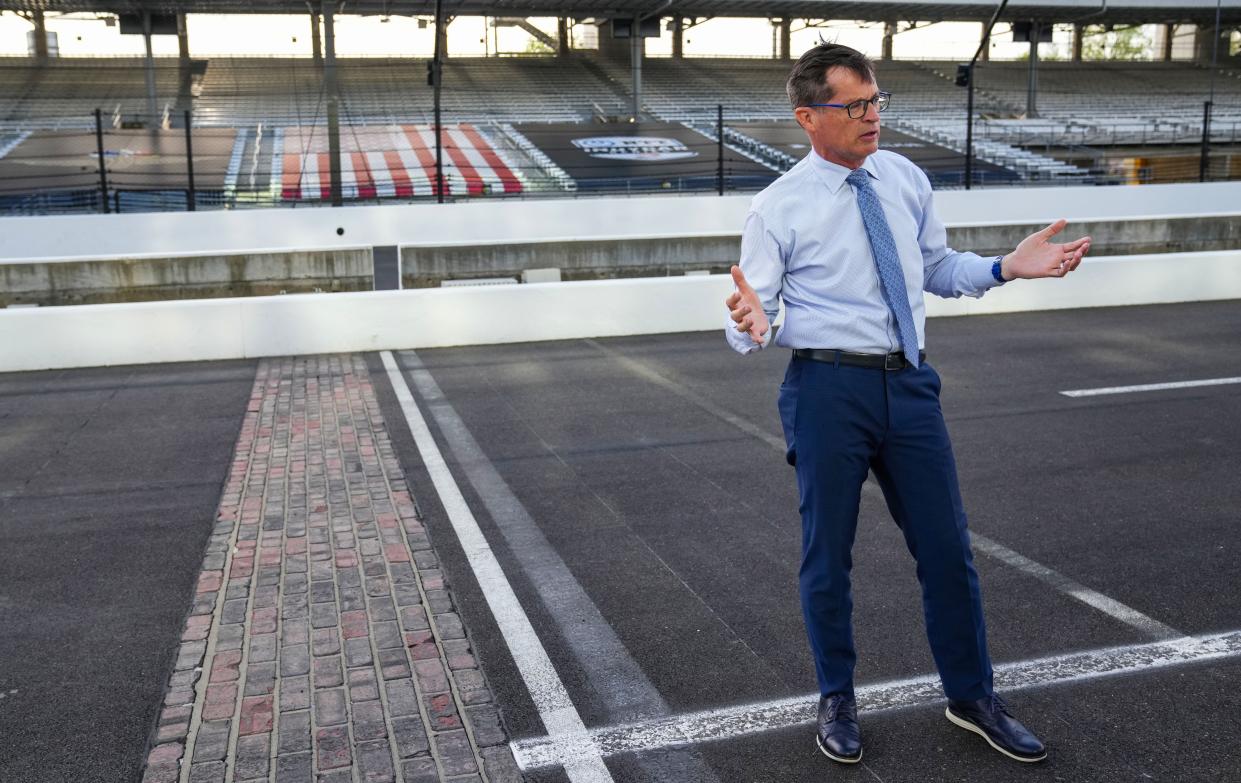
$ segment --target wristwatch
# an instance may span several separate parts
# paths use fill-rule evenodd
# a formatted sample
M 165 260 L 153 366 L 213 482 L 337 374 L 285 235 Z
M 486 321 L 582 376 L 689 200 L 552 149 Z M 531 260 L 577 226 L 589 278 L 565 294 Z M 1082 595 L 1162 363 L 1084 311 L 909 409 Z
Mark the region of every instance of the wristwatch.
M 1002 265 L 1003 255 L 995 259 L 991 268 L 991 274 L 996 281 L 1001 284 L 1007 282 L 1002 273 Z

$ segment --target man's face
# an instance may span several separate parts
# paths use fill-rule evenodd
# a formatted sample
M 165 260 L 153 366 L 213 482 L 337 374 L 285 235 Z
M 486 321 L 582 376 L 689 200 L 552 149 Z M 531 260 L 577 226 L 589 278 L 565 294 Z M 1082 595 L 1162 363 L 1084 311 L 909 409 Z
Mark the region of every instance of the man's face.
M 880 123 L 879 113 L 875 104 L 867 104 L 864 114 L 858 119 L 850 118 L 845 108 L 799 107 L 795 109 L 795 117 L 806 132 L 814 149 L 821 157 L 849 168 L 858 168 L 867 157 L 878 150 Z M 826 81 L 833 95 L 827 102 L 846 105 L 854 101 L 872 99 L 879 91 L 875 81 L 864 80 L 850 69 L 838 66 L 827 70 Z

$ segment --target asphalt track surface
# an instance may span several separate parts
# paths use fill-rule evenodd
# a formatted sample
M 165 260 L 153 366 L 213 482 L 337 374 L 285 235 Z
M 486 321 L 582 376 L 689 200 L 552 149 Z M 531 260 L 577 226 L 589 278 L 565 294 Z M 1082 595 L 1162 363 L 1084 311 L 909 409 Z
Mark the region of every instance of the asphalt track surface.
M 396 356 L 459 486 L 587 727 L 810 694 L 815 684 L 796 593 L 800 533 L 793 473 L 773 443 L 780 434 L 774 399 L 789 353 L 780 349 L 740 358 L 711 333 L 400 352 Z M 1241 503 L 1241 384 L 1072 399 L 1063 390 L 1241 376 L 1241 301 L 931 320 L 928 353 L 944 380 L 943 400 L 972 531 L 1185 635 L 1241 630 L 1241 561 L 1237 533 Z M 1241 657 L 1026 689 L 1008 694 L 1014 712 L 1047 741 L 1052 756 L 1040 766 L 1010 762 L 943 718 L 942 703 L 861 715 L 866 757 L 857 767 L 837 767 L 815 751 L 810 725 L 791 726 L 707 743 L 611 756 L 606 761 L 616 781 L 1241 780 Z M 864 492 L 853 569 L 858 686 L 933 673 L 913 564 L 880 499 Z M 996 665 L 1089 650 L 1151 643 L 1152 636 L 1002 561 L 978 554 L 991 648 Z M 377 382 L 386 417 L 512 737 L 521 740 L 546 733 L 427 476 L 386 381 Z M 528 773 L 533 781 L 564 781 L 564 772 L 549 766 Z
M 158 710 L 255 375 L 254 362 L 214 363 L 0 374 L 0 782 L 19 783 L 38 781 L 138 781 L 147 740 Z
M 443 454 L 587 727 L 805 695 L 815 687 L 795 592 L 799 527 L 792 471 L 779 455 L 775 396 L 787 351 L 737 357 L 712 333 L 435 350 L 396 355 Z M 255 373 L 253 361 L 0 375 L 0 781 L 136 781 Z M 928 352 L 944 380 L 944 402 L 973 531 L 1182 633 L 1197 635 L 1241 630 L 1241 554 L 1236 533 L 1241 502 L 1241 384 L 1071 399 L 1062 390 L 1241 376 L 1241 301 L 931 320 Z M 616 781 L 1241 780 L 1241 656 L 1127 675 L 1020 690 L 1008 695 L 1016 713 L 1047 740 L 1052 757 L 1037 767 L 1008 762 L 947 721 L 935 704 L 861 715 L 867 755 L 858 767 L 837 767 L 815 751 L 809 724 L 680 747 L 608 757 Z M 932 673 L 912 563 L 881 502 L 864 493 L 854 570 L 858 686 Z M 1018 568 L 979 554 L 992 653 L 997 664 L 1151 641 L 1150 635 L 1082 603 Z M 369 358 L 388 425 L 511 736 L 520 742 L 546 733 L 430 482 L 376 355 Z M 543 767 L 528 774 L 531 781 L 564 781 L 563 771 Z

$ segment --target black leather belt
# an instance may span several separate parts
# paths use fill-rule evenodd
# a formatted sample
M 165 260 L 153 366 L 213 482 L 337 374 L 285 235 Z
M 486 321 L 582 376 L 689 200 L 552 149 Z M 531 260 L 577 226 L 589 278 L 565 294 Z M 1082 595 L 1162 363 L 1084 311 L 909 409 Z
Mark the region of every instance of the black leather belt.
M 855 353 L 832 349 L 803 349 L 794 349 L 793 354 L 798 358 L 828 363 L 849 365 L 888 370 L 900 370 L 909 365 L 903 353 L 897 352 L 885 354 L 875 354 Z M 925 360 L 925 352 L 919 351 L 919 364 Z

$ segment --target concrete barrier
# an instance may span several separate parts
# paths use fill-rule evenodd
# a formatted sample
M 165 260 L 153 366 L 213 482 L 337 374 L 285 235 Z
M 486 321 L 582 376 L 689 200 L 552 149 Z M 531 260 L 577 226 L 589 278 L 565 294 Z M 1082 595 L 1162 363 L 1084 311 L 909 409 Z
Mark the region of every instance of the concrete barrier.
M 170 302 L 11 309 L 0 312 L 0 370 L 7 371 L 409 348 L 427 348 L 722 329 L 726 316 L 723 300 L 733 287 L 727 275 L 694 276 L 335 294 L 314 294 Z M 1090 259 L 1065 280 L 1017 281 L 979 299 L 942 300 L 928 296 L 928 315 L 940 316 L 1241 298 L 1241 250 L 1198 253 L 1147 255 Z
M 244 210 L 138 214 L 12 217 L 0 218 L 0 262 L 57 262 L 362 250 L 381 245 L 397 245 L 403 248 L 618 240 L 735 235 L 739 232 L 752 196 L 670 196 L 529 200 L 483 200 L 445 205 L 425 204 L 331 208 Z M 948 225 L 971 226 L 1043 223 L 1062 217 L 1075 221 L 1136 220 L 1241 215 L 1241 181 L 1140 186 L 1015 188 L 936 192 L 937 215 Z

